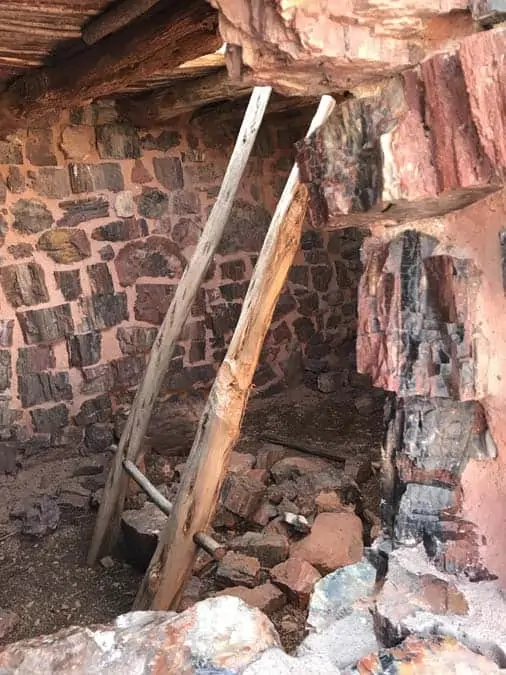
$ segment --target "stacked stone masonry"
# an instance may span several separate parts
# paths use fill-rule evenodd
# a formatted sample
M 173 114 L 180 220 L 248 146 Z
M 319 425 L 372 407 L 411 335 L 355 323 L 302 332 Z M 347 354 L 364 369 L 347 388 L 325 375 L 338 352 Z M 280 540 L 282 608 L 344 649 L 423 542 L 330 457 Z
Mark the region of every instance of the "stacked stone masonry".
M 31 454 L 57 446 L 102 451 L 118 434 L 143 373 L 150 348 L 219 189 L 239 124 L 182 119 L 169 128 L 143 132 L 119 121 L 112 105 L 96 104 L 88 108 L 68 111 L 53 128 L 35 129 L 0 142 L 1 261 L 0 272 L 0 431 L 4 441 L 15 439 L 24 453 Z M 268 224 L 294 156 L 293 145 L 304 133 L 308 116 L 298 113 L 280 123 L 265 124 L 259 135 L 221 245 L 195 303 L 170 368 L 161 399 L 179 399 L 192 390 L 209 388 L 233 331 Z M 332 348 L 355 333 L 360 235 L 353 231 L 324 234 L 305 230 L 300 250 L 278 305 L 255 378 L 256 391 L 273 391 L 300 369 L 302 359 L 323 359 Z

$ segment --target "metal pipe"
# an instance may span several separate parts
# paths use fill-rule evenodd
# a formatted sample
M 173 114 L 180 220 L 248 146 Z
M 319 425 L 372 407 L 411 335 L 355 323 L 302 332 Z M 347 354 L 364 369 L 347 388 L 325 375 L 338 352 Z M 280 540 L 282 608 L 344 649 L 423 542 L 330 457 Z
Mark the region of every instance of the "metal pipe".
M 139 486 L 151 500 L 165 515 L 169 516 L 172 510 L 173 506 L 171 502 L 163 496 L 149 480 L 138 468 L 132 461 L 125 458 L 122 462 L 124 470 Z M 209 535 L 203 532 L 197 532 L 193 538 L 195 543 L 208 553 L 214 560 L 221 560 L 224 556 L 226 552 L 226 548 Z

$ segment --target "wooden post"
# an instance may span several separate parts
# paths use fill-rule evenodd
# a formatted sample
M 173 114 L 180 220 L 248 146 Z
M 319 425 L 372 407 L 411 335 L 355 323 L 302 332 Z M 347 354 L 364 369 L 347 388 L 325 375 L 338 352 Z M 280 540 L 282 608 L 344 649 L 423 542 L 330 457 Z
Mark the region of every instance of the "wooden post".
M 116 541 L 128 483 L 128 477 L 123 470 L 123 458 L 135 462 L 139 455 L 155 402 L 178 340 L 200 286 L 220 241 L 231 211 L 232 205 L 266 108 L 271 92 L 271 87 L 256 87 L 252 93 L 219 193 L 191 260 L 184 272 L 152 348 L 144 377 L 138 389 L 108 477 L 100 507 L 88 557 L 88 564 L 94 565 L 99 557 L 112 549 Z
M 307 188 L 299 184 L 299 171 L 296 164 L 292 169 L 273 217 L 255 268 L 234 334 L 209 396 L 186 466 L 173 510 L 145 576 L 133 608 L 165 610 L 177 606 L 181 590 L 190 572 L 196 552 L 194 536 L 197 532 L 205 531 L 213 516 L 226 471 L 230 454 L 240 433 L 242 419 L 262 346 L 278 299 L 299 244 L 302 225 L 308 200 Z M 310 128 L 308 135 L 325 122 L 336 104 L 331 96 L 323 96 Z

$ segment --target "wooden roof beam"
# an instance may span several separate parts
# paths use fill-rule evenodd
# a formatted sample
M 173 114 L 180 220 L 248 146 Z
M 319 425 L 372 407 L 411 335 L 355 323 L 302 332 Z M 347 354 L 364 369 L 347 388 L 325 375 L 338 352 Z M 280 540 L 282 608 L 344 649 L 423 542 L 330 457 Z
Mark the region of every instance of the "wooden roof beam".
M 152 8 L 159 0 L 123 0 L 88 23 L 82 30 L 82 39 L 88 45 L 92 45 L 109 35 L 116 32 Z
M 100 97 L 110 96 L 125 89 L 129 83 L 149 78 L 151 74 L 165 68 L 171 71 L 183 63 L 216 50 L 222 44 L 217 29 L 217 12 L 204 0 L 181 0 L 171 12 L 166 1 L 159 2 L 154 10 L 145 14 L 142 18 L 101 41 L 92 47 L 55 66 L 38 69 L 15 80 L 9 88 L 0 95 L 0 133 L 5 133 L 22 127 L 43 125 L 62 109 L 78 106 Z
M 180 115 L 194 110 L 205 105 L 227 100 L 234 100 L 247 94 L 253 88 L 252 84 L 231 82 L 225 68 L 200 78 L 179 80 L 169 88 L 156 91 L 152 93 L 118 101 L 118 108 L 122 115 L 139 127 L 156 126 L 167 122 Z

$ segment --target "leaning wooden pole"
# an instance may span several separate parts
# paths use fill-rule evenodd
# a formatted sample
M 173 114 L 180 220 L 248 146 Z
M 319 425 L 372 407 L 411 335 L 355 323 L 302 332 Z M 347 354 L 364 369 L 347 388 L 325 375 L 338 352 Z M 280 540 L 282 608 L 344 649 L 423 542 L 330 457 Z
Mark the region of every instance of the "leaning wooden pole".
M 206 530 L 214 514 L 231 452 L 239 435 L 243 416 L 260 353 L 278 299 L 299 244 L 302 226 L 308 199 L 307 188 L 299 183 L 299 168 L 295 165 L 290 174 L 272 220 L 255 268 L 234 334 L 209 396 L 185 469 L 174 508 L 159 543 L 135 601 L 134 608 L 166 610 L 177 606 L 181 590 L 191 570 L 197 549 L 194 541 L 195 533 Z M 336 104 L 331 97 L 324 95 L 311 125 L 308 135 L 314 132 L 328 117 Z
M 94 565 L 99 557 L 110 551 L 116 542 L 129 478 L 123 471 L 122 463 L 125 458 L 134 462 L 138 459 L 154 405 L 177 343 L 198 291 L 220 241 L 231 211 L 234 199 L 248 160 L 271 94 L 271 87 L 256 87 L 252 92 L 219 193 L 191 260 L 185 270 L 153 346 L 143 379 L 138 389 L 106 483 L 88 556 L 88 565 Z

